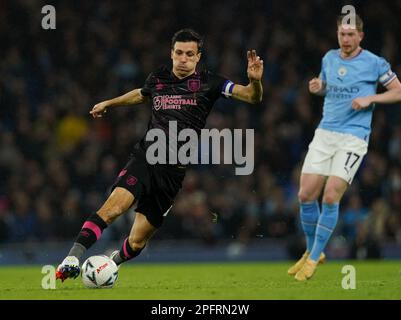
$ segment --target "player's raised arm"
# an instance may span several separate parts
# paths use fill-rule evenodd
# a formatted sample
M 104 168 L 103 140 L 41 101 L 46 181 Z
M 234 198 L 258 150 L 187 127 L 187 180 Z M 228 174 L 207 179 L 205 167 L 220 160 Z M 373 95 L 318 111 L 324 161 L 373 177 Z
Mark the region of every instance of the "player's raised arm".
M 247 73 L 250 83 L 246 86 L 235 84 L 232 93 L 232 97 L 236 99 L 250 103 L 257 103 L 262 101 L 263 91 L 262 85 L 261 81 L 263 73 L 263 62 L 257 54 L 255 50 L 247 51 L 248 64 Z
M 111 107 L 125 105 L 134 105 L 139 104 L 146 101 L 147 97 L 142 95 L 141 89 L 135 89 L 125 94 L 112 99 L 101 102 L 95 105 L 90 112 L 94 118 L 98 117 L 102 117 L 103 114 L 106 113 L 107 109 Z

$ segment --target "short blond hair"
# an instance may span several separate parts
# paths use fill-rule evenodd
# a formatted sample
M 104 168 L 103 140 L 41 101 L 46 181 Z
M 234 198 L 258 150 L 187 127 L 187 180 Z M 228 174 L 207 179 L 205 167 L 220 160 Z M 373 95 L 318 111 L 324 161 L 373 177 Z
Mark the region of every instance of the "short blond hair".
M 357 31 L 359 32 L 363 32 L 363 22 L 361 18 L 358 14 L 355 14 L 355 26 Z M 337 17 L 337 27 L 339 27 L 343 25 L 344 23 L 344 17 L 346 20 L 350 20 L 346 18 L 349 15 L 342 14 Z M 345 24 L 348 25 L 348 23 Z

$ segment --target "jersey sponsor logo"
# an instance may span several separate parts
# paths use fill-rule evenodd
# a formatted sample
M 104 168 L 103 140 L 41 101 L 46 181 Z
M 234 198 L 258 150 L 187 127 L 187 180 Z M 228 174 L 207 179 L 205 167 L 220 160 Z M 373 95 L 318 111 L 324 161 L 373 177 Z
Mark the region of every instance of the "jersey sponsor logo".
M 359 92 L 359 88 L 357 87 L 343 87 L 332 85 L 328 85 L 327 88 L 328 91 L 335 93 L 342 93 L 355 94 Z
M 332 85 L 327 85 L 327 89 L 326 87 L 327 92 L 326 97 L 330 98 L 339 99 L 353 99 L 351 98 L 360 92 L 358 91 L 360 91 L 358 87 L 343 87 Z
M 181 109 L 183 105 L 184 106 L 197 106 L 197 100 L 193 98 L 186 98 L 181 95 L 161 95 L 153 98 L 153 106 L 156 111 L 160 110 L 160 109 L 164 110 L 169 109 Z
M 347 73 L 347 69 L 345 67 L 341 66 L 338 70 L 338 75 L 342 77 L 346 75 Z
M 201 87 L 201 83 L 199 79 L 189 79 L 187 83 L 188 89 L 193 92 L 195 92 L 199 91 L 200 87 Z

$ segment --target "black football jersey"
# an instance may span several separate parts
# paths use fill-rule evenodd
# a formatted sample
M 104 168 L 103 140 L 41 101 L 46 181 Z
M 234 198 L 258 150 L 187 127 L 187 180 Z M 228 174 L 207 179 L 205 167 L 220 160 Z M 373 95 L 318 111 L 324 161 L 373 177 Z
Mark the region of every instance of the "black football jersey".
M 189 76 L 182 79 L 177 78 L 172 71 L 166 67 L 162 67 L 149 75 L 141 91 L 142 95 L 150 97 L 152 108 L 152 114 L 149 122 L 148 129 L 158 128 L 163 130 L 168 138 L 170 121 L 177 121 L 177 132 L 183 129 L 193 129 L 199 135 L 215 102 L 220 97 L 227 97 L 231 96 L 232 90 L 234 84 L 230 81 L 223 77 L 215 74 L 207 70 L 196 72 Z

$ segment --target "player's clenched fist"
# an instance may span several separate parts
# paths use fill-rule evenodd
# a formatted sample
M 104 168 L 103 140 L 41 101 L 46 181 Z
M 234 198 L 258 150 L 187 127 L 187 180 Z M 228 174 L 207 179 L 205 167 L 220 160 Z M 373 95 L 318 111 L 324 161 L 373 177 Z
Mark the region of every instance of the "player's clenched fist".
M 361 110 L 368 107 L 372 104 L 371 98 L 368 96 L 366 97 L 359 97 L 353 100 L 352 103 L 352 108 L 355 110 Z
M 108 105 L 109 104 L 105 101 L 100 103 L 99 103 L 94 106 L 90 112 L 94 118 L 98 117 L 102 117 L 102 115 L 106 112 Z
M 316 78 L 316 77 L 309 81 L 309 91 L 314 94 L 321 92 L 323 89 L 323 82 L 320 78 Z

